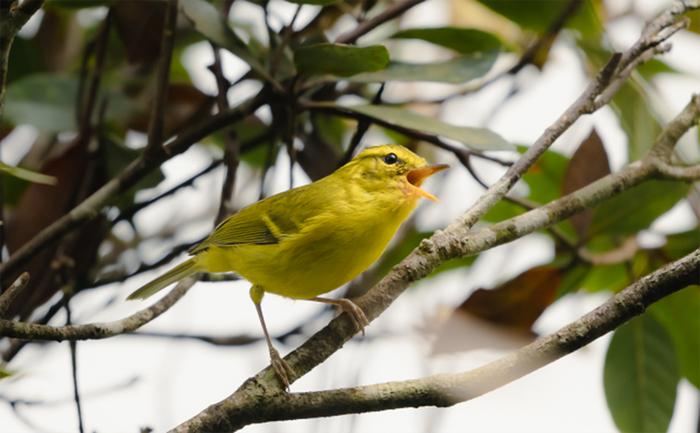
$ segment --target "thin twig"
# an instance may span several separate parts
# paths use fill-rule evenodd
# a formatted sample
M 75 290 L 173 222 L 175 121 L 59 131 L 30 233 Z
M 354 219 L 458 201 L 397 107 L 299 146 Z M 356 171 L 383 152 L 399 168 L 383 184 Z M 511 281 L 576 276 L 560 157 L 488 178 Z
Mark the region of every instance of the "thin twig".
M 44 325 L 48 324 L 53 317 L 63 308 L 68 301 L 69 297 L 64 294 L 57 301 L 50 306 L 43 316 L 33 322 L 34 323 Z M 2 353 L 1 357 L 3 361 L 9 363 L 28 342 L 33 342 L 30 340 L 9 339 L 10 345 Z
M 342 34 L 335 40 L 335 43 L 350 44 L 355 42 L 362 36 L 379 26 L 390 20 L 394 19 L 413 7 L 421 3 L 426 0 L 404 0 L 406 1 L 398 2 L 393 4 L 377 15 L 360 23 L 352 30 Z
M 568 20 L 573 17 L 580 8 L 584 1 L 582 0 L 571 0 L 549 26 L 545 32 L 536 39 L 534 43 L 529 46 L 523 53 L 517 63 L 507 70 L 507 75 L 512 75 L 516 74 L 523 68 L 533 61 L 541 49 L 561 31 Z
M 516 75 L 526 66 L 532 63 L 538 53 L 542 48 L 559 34 L 569 19 L 573 17 L 583 3 L 583 0 L 571 0 L 562 10 L 560 14 L 552 21 L 546 31 L 537 37 L 534 42 L 527 47 L 520 56 L 517 61 L 510 66 L 498 72 L 486 75 L 480 78 L 473 80 L 461 87 L 459 91 L 452 93 L 448 96 L 435 99 L 420 99 L 414 102 L 429 104 L 442 104 L 455 98 L 478 92 L 508 76 L 512 76 Z M 406 103 L 409 101 L 404 101 L 400 103 Z
M 16 298 L 27 285 L 29 281 L 30 276 L 28 272 L 23 272 L 0 296 L 0 318 L 6 318 L 8 308 L 10 307 Z
M 130 219 L 140 211 L 146 208 L 168 196 L 172 195 L 181 189 L 187 187 L 192 186 L 197 179 L 210 172 L 222 164 L 223 160 L 219 159 L 211 162 L 208 166 L 176 185 L 150 199 L 139 202 L 126 209 L 115 218 L 112 222 L 113 225 L 120 221 Z
M 83 100 L 82 96 L 83 92 L 78 92 L 77 116 L 79 120 L 80 136 L 87 142 L 92 133 L 92 128 L 91 121 L 98 95 L 103 72 L 112 20 L 112 13 L 110 8 L 105 18 L 95 43 L 94 53 L 95 57 L 95 65 L 89 77 L 87 85 L 87 97 Z M 87 65 L 87 61 L 90 51 L 86 49 L 84 64 Z M 86 71 L 85 79 L 89 76 Z M 82 91 L 83 84 L 79 87 Z
M 120 221 L 131 219 L 137 213 L 147 207 L 159 201 L 163 198 L 171 195 L 183 188 L 192 186 L 197 179 L 210 172 L 219 166 L 224 162 L 222 158 L 213 161 L 206 167 L 178 184 L 158 195 L 152 198 L 135 204 L 125 210 L 111 222 L 115 224 Z M 275 134 L 270 128 L 264 132 L 241 144 L 241 150 L 243 154 L 253 149 L 273 136 Z
M 94 283 L 92 287 L 102 286 L 115 283 L 126 281 L 138 275 L 158 268 L 170 262 L 177 257 L 197 244 L 201 242 L 204 238 L 198 240 L 178 245 L 174 247 L 159 259 L 149 264 L 142 263 L 138 268 L 130 273 L 126 274 L 122 272 L 116 272 L 109 274 L 100 276 Z
M 152 305 L 120 320 L 115 321 L 58 327 L 0 319 L 0 336 L 24 339 L 36 339 L 56 341 L 73 340 L 86 340 L 103 339 L 134 331 L 149 322 L 153 320 L 166 311 L 182 298 L 195 282 L 195 278 L 189 277 L 179 282 L 168 294 Z
M 152 104 L 148 129 L 148 142 L 144 154 L 147 157 L 155 157 L 165 152 L 163 147 L 164 141 L 164 121 L 169 83 L 170 67 L 175 38 L 178 9 L 178 0 L 168 0 L 166 8 L 164 25 L 160 48 L 160 55 L 156 75 L 156 80 Z
M 512 163 L 483 153 L 481 152 L 463 148 L 459 148 L 446 142 L 436 135 L 404 127 L 387 121 L 378 117 L 374 117 L 348 109 L 343 107 L 322 102 L 302 101 L 300 105 L 302 109 L 313 111 L 323 112 L 339 116 L 356 119 L 361 122 L 366 122 L 375 123 L 381 126 L 401 133 L 408 136 L 434 145 L 440 148 L 451 151 L 456 154 L 466 154 L 496 163 L 503 166 L 510 166 Z
M 225 147 L 223 161 L 226 168 L 225 175 L 221 190 L 220 199 L 220 203 L 215 222 L 217 224 L 233 212 L 233 195 L 235 188 L 235 182 L 237 170 L 239 163 L 239 141 L 234 130 L 230 129 L 224 133 L 224 139 Z M 220 52 L 217 46 L 212 43 L 211 46 L 214 57 L 214 62 L 211 68 L 216 80 L 217 86 L 217 104 L 219 111 L 223 111 L 229 108 L 227 93 L 230 87 L 230 83 L 226 79 L 223 74 Z
M 356 150 L 365 134 L 371 125 L 371 121 L 367 118 L 365 119 L 360 119 L 357 124 L 356 129 L 350 141 L 348 148 L 340 161 L 339 160 L 338 166 L 342 166 L 351 160 Z M 382 83 L 371 102 L 372 105 L 377 105 L 381 104 L 383 94 L 385 87 L 385 83 Z
M 12 44 L 16 35 L 22 27 L 43 4 L 45 0 L 25 0 L 14 9 L 4 10 L 0 11 L 2 18 L 0 21 L 0 118 L 2 118 L 4 113 L 4 106 L 6 91 L 6 85 L 9 62 L 9 56 Z
M 71 369 L 73 389 L 73 398 L 76 408 L 78 419 L 79 433 L 85 433 L 82 408 L 77 375 L 78 377 L 77 358 L 77 341 L 68 341 L 71 361 Z M 72 325 L 72 316 L 69 300 L 65 305 L 66 317 L 66 326 Z
M 18 398 L 14 398 L 4 395 L 0 395 L 0 400 L 14 406 L 30 406 L 34 407 L 41 406 L 49 407 L 63 405 L 69 401 L 73 400 L 73 397 L 62 397 L 50 399 L 44 399 L 40 400 L 36 399 Z M 83 392 L 82 395 L 85 399 L 97 397 L 109 394 L 113 392 L 122 390 L 136 384 L 139 380 L 139 376 L 132 376 L 123 381 L 107 386 Z

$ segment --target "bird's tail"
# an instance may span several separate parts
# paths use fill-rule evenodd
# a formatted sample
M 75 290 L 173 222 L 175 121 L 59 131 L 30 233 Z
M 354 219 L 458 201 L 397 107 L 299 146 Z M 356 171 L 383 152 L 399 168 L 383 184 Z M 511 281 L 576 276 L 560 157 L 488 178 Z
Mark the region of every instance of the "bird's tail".
M 183 279 L 186 277 L 196 273 L 201 270 L 194 258 L 191 258 L 186 261 L 176 266 L 168 272 L 144 285 L 129 295 L 127 299 L 130 300 L 147 298 L 170 285 Z

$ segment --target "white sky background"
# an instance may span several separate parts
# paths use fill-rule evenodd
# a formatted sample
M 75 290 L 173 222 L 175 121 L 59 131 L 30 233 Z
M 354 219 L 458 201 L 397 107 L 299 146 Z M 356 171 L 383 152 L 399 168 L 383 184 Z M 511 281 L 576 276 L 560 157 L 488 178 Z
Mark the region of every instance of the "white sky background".
M 141 426 L 151 426 L 159 432 L 176 425 L 227 395 L 269 362 L 264 342 L 243 348 L 217 348 L 202 343 L 123 336 L 112 339 L 78 344 L 79 375 L 86 429 L 99 432 L 135 432 Z M 609 337 L 604 337 L 579 351 L 528 376 L 478 399 L 446 409 L 425 408 L 250 426 L 246 432 L 344 432 L 357 431 L 450 432 L 467 430 L 477 432 L 616 432 L 606 405 L 602 382 L 602 368 Z M 454 372 L 476 367 L 503 354 L 490 350 L 430 357 L 430 340 L 424 331 L 447 308 L 460 304 L 474 288 L 489 286 L 552 258 L 552 242 L 539 234 L 485 252 L 472 270 L 452 272 L 416 284 L 367 329 L 368 339 L 357 337 L 320 366 L 292 386 L 293 391 L 315 390 L 412 378 L 440 372 Z M 579 94 L 586 82 L 575 55 L 564 37 L 559 39 L 543 72 L 527 69 L 517 77 L 524 90 L 486 120 L 510 86 L 506 79 L 476 96 L 457 100 L 443 107 L 442 118 L 457 124 L 489 127 L 516 143 L 531 143 Z M 55 405 L 20 406 L 18 411 L 35 426 L 31 428 L 17 418 L 7 405 L 0 404 L 1 432 L 75 432 L 78 427 L 73 403 L 68 344 L 26 347 L 10 366 L 21 371 L 19 379 L 0 382 L 0 394 L 10 398 L 56 400 Z M 144 329 L 219 335 L 261 332 L 245 282 L 219 284 L 199 283 L 183 300 Z M 212 228 L 209 223 L 182 224 L 205 210 L 212 216 L 217 206 L 223 171 L 219 170 L 138 215 L 136 223 L 144 233 L 155 233 L 167 224 L 178 228 L 176 243 L 198 238 Z M 670 118 L 686 104 L 691 93 L 700 91 L 700 37 L 683 34 L 673 37 L 674 50 L 663 59 L 692 75 L 660 77 L 657 81 L 657 106 L 664 118 Z M 450 155 L 431 150 L 432 160 L 451 162 L 454 168 L 440 180 L 432 180 L 426 187 L 441 197 L 441 202 L 424 204 L 418 222 L 426 227 L 441 227 L 465 210 L 482 191 Z M 120 319 L 147 304 L 121 301 L 133 289 L 164 271 L 166 267 L 127 282 L 84 293 L 73 305 L 76 320 L 90 322 Z M 626 139 L 610 109 L 606 108 L 579 121 L 553 147 L 569 155 L 594 124 L 601 134 L 614 170 L 624 165 Z M 600 304 L 607 295 L 573 294 L 557 302 L 537 321 L 536 330 L 548 334 Z M 319 305 L 271 296 L 265 297 L 264 308 L 272 334 L 283 332 L 315 315 Z M 164 191 L 209 164 L 210 155 L 196 147 L 164 164 L 166 179 L 152 194 Z M 670 431 L 677 433 L 693 431 L 700 401 L 694 387 L 682 382 Z M 441 0 L 432 0 L 407 13 L 402 26 L 448 25 L 447 3 Z M 204 44 L 188 52 L 187 65 L 197 85 L 211 93 L 216 87 L 206 68 L 212 56 Z M 682 202 L 653 226 L 656 231 L 680 232 L 693 223 L 689 207 Z M 608 35 L 616 48 L 624 49 L 637 37 L 642 23 L 624 18 L 610 27 Z M 445 86 L 389 84 L 386 99 L 444 91 Z M 256 199 L 258 181 L 242 181 L 254 173 L 243 167 L 238 177 L 236 199 L 239 205 Z M 268 192 L 285 190 L 289 178 L 287 158 L 283 151 L 267 184 Z M 234 12 L 241 21 L 258 22 L 257 8 L 238 1 Z M 227 76 L 241 76 L 243 64 L 231 56 L 224 56 Z M 277 0 L 273 5 L 286 22 L 295 7 Z M 650 14 L 667 2 L 650 0 L 637 2 L 641 9 Z M 141 251 L 147 261 L 158 258 L 168 245 Z M 29 130 L 15 135 L 15 154 L 21 154 Z M 253 86 L 230 95 L 232 100 L 241 100 L 258 89 Z M 307 323 L 309 334 L 323 327 L 329 317 Z M 485 164 L 479 167 L 488 179 L 495 180 L 500 173 Z M 138 377 L 137 382 L 121 390 L 99 392 Z M 301 337 L 280 350 L 286 354 L 306 338 Z M 304 7 L 300 23 L 312 16 L 312 7 Z M 6 162 L 15 163 L 8 145 L 3 154 Z M 103 311 L 101 305 L 116 295 L 118 301 Z M 381 136 L 369 134 L 368 144 L 379 144 Z M 630 2 L 607 1 L 612 10 Z M 300 169 L 296 171 L 297 184 L 307 181 Z M 693 137 L 685 137 L 691 148 L 698 149 Z M 61 324 L 65 317 L 56 317 L 55 324 Z

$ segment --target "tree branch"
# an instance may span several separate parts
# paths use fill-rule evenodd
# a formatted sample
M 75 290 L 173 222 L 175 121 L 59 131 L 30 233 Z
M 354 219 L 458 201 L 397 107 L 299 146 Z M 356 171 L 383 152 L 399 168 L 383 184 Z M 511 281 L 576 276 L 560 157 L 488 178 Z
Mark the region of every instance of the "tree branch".
M 22 27 L 43 4 L 45 0 L 24 0 L 21 4 L 14 9 L 6 10 L 0 10 L 3 16 L 0 22 L 0 118 L 2 118 L 4 111 L 4 105 L 6 89 L 6 84 L 9 61 L 9 56 L 12 44 L 16 35 Z
M 351 44 L 357 41 L 362 36 L 384 23 L 395 18 L 411 8 L 421 3 L 426 0 L 405 0 L 405 1 L 395 3 L 376 16 L 362 22 L 352 30 L 343 34 L 336 38 L 335 43 Z
M 127 317 L 116 321 L 81 325 L 74 325 L 58 327 L 0 319 L 0 336 L 17 338 L 22 339 L 63 341 L 68 340 L 72 341 L 83 340 L 102 339 L 133 331 L 156 318 L 175 304 L 190 288 L 196 282 L 195 278 L 190 277 L 181 281 L 169 293 L 154 304 Z
M 155 157 L 164 152 L 163 145 L 163 130 L 165 110 L 167 99 L 171 61 L 175 38 L 178 9 L 178 0 L 168 0 L 166 10 L 160 49 L 160 55 L 157 70 L 154 94 L 148 130 L 148 142 L 143 154 L 147 157 Z
M 235 131 L 231 130 L 224 133 L 224 139 L 225 147 L 223 160 L 226 170 L 220 196 L 220 203 L 215 222 L 217 224 L 234 211 L 233 204 L 233 195 L 235 188 L 235 182 L 239 161 L 240 146 Z M 223 74 L 220 52 L 217 46 L 212 43 L 211 46 L 214 58 L 214 62 L 211 67 L 217 83 L 217 106 L 220 112 L 226 110 L 229 106 L 227 94 L 231 84 L 226 79 Z
M 612 174 L 598 180 L 581 189 L 537 209 L 478 231 L 468 231 L 471 227 L 490 207 L 503 197 L 522 174 L 573 122 L 590 108 L 589 104 L 605 90 L 616 72 L 625 69 L 619 65 L 624 55 L 615 55 L 577 100 L 493 186 L 463 216 L 443 230 L 426 239 L 373 288 L 355 301 L 370 321 L 377 317 L 413 282 L 426 276 L 446 260 L 471 255 L 500 244 L 505 243 L 560 221 L 582 210 L 590 207 L 657 174 L 653 165 L 647 160 L 634 162 L 618 173 Z M 196 431 L 200 428 L 218 430 L 213 426 L 228 426 L 228 421 L 221 416 L 220 408 L 250 405 L 252 400 L 264 403 L 269 397 L 284 391 L 270 366 L 244 382 L 232 395 L 198 414 L 176 431 Z M 295 374 L 289 376 L 290 384 L 328 358 L 353 336 L 356 330 L 350 319 L 344 313 L 284 358 Z M 698 120 L 694 104 L 689 104 L 680 115 L 676 117 L 660 135 L 655 146 L 660 146 L 669 140 L 676 140 Z M 627 64 L 635 59 L 627 57 Z
M 393 382 L 326 391 L 295 393 L 280 393 L 252 398 L 227 399 L 206 409 L 201 415 L 173 429 L 173 433 L 186 433 L 216 431 L 233 431 L 250 424 L 263 422 L 369 412 L 408 407 L 432 406 L 445 407 L 472 399 L 503 386 L 540 368 L 584 346 L 644 312 L 646 308 L 658 300 L 694 283 L 700 282 L 700 248 L 689 255 L 646 276 L 612 297 L 602 305 L 556 332 L 486 365 L 467 372 L 435 375 L 419 379 Z
M 7 310 L 19 294 L 26 286 L 29 282 L 30 276 L 28 272 L 23 272 L 0 296 L 0 318 L 6 318 Z

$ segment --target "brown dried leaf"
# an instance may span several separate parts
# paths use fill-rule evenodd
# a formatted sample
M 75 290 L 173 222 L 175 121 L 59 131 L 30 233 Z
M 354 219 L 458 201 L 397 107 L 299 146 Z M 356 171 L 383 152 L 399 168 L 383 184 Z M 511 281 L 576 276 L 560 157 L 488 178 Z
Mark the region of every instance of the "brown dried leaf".
M 127 60 L 132 63 L 154 62 L 157 58 L 160 48 L 164 23 L 166 2 L 159 1 L 119 0 L 112 8 L 117 32 L 125 48 Z
M 55 186 L 33 183 L 26 188 L 7 223 L 6 238 L 8 250 L 13 253 L 42 230 L 61 217 L 77 204 L 81 197 L 94 191 L 105 182 L 103 171 L 93 167 L 94 162 L 87 150 L 87 143 L 78 136 L 69 146 L 66 151 L 46 162 L 40 171 L 57 179 Z M 9 311 L 10 316 L 17 315 L 23 319 L 29 316 L 35 308 L 45 302 L 61 289 L 63 284 L 79 275 L 84 275 L 93 264 L 104 232 L 100 227 L 103 219 L 97 218 L 62 239 L 60 247 L 52 246 L 45 248 L 36 254 L 22 271 L 28 271 L 31 276 L 30 284 L 11 305 Z M 14 275 L 3 275 L 3 282 L 14 279 Z M 55 254 L 60 251 L 60 258 Z
M 441 327 L 433 347 L 433 353 L 446 353 L 486 348 L 493 349 L 513 349 L 529 342 L 535 335 L 531 330 L 532 325 L 542 313 L 555 299 L 558 288 L 564 275 L 560 269 L 549 266 L 539 266 L 527 271 L 493 289 L 478 289 L 461 305 L 455 310 L 451 316 Z
M 593 129 L 588 137 L 581 143 L 569 162 L 564 178 L 562 188 L 562 196 L 577 190 L 609 174 L 610 170 L 608 158 L 601 139 L 596 130 Z M 592 210 L 588 209 L 573 216 L 571 222 L 580 240 L 585 240 L 592 220 Z

